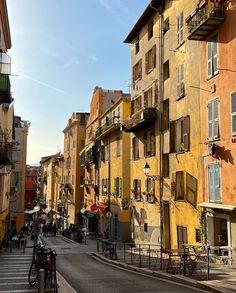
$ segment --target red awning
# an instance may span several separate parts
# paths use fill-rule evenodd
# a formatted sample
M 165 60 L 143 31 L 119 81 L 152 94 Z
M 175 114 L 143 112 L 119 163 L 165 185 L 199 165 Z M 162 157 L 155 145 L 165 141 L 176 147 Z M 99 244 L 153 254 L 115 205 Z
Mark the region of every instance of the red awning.
M 95 211 L 100 207 L 95 204 L 94 204 L 90 206 L 90 210 L 93 211 Z
M 109 205 L 103 203 L 99 204 L 98 208 L 99 206 L 99 209 L 105 210 L 109 207 L 107 206 Z

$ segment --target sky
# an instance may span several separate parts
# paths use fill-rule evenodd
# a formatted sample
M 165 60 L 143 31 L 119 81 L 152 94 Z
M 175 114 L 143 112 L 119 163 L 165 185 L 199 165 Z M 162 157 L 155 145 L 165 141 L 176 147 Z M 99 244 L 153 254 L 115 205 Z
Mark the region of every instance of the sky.
M 65 127 L 69 118 L 73 112 L 89 111 L 90 100 L 95 86 L 100 86 L 106 89 L 120 89 L 128 93 L 131 75 L 130 62 L 130 46 L 122 42 L 151 0 L 19 0 L 7 0 L 12 43 L 12 47 L 9 53 L 12 59 L 12 74 L 11 79 L 14 102 L 15 114 L 20 116 L 24 120 L 29 120 L 31 124 L 28 137 L 27 164 L 36 164 L 40 161 L 41 157 L 53 154 L 63 150 L 63 135 L 62 131 Z

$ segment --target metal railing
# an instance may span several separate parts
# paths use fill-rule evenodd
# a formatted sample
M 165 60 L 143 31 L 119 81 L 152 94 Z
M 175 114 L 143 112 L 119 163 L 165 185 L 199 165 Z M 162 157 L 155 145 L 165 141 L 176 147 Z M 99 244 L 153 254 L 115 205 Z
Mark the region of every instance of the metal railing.
M 210 273 L 215 273 L 226 266 L 230 269 L 234 269 L 233 262 L 232 251 L 236 249 L 229 247 L 216 247 L 207 245 L 195 244 L 187 244 L 183 245 L 182 249 L 161 249 L 160 245 L 148 244 L 142 244 L 126 243 L 114 242 L 108 239 L 98 238 L 97 241 L 97 252 L 104 255 L 106 257 L 121 262 L 142 268 L 147 268 L 154 271 L 161 270 L 171 274 L 180 274 L 200 280 L 210 280 Z

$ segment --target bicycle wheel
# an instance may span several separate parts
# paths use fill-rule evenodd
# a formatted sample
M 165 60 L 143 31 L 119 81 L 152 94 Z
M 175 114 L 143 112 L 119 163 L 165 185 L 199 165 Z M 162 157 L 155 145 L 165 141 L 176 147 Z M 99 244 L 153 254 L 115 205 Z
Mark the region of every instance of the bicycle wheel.
M 36 263 L 33 261 L 30 268 L 28 276 L 28 280 L 30 287 L 33 287 L 36 283 L 38 276 L 38 269 L 37 271 Z

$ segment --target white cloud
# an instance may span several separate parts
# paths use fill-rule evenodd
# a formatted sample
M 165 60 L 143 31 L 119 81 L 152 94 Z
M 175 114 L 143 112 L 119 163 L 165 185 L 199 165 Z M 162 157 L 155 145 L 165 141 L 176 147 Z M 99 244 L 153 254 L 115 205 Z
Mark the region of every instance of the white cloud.
M 98 59 L 96 55 L 94 54 L 90 55 L 89 56 L 89 57 L 91 60 L 96 62 L 97 60 L 98 62 Z
M 128 12 L 128 9 L 124 2 L 120 0 L 98 0 L 98 3 L 106 9 L 111 12 L 126 13 Z

